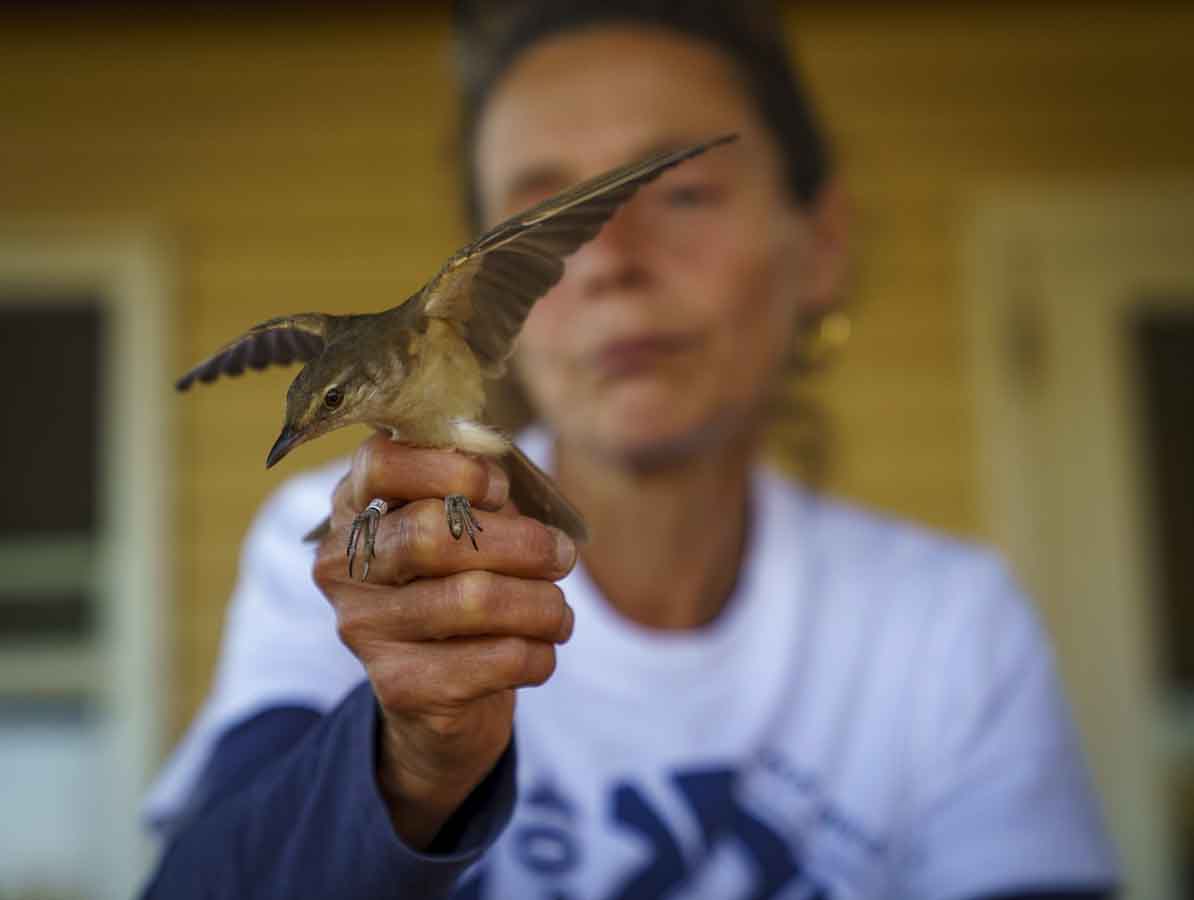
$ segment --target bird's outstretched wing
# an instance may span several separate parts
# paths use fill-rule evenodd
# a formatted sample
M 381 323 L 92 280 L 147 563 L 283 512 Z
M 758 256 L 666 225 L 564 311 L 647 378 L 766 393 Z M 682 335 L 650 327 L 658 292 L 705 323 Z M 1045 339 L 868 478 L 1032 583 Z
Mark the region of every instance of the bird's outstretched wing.
M 617 168 L 572 187 L 503 222 L 455 254 L 415 299 L 425 316 L 454 320 L 463 326 L 467 340 L 488 376 L 499 376 L 532 305 L 562 278 L 565 258 L 597 234 L 606 221 L 642 186 L 668 169 L 711 148 L 737 138 L 732 134 Z
M 175 385 L 179 391 L 185 391 L 196 381 L 208 383 L 222 375 L 237 376 L 247 367 L 260 370 L 270 365 L 288 365 L 295 361 L 309 361 L 322 353 L 331 327 L 331 317 L 316 312 L 274 318 L 259 324 L 229 343 L 178 379 Z

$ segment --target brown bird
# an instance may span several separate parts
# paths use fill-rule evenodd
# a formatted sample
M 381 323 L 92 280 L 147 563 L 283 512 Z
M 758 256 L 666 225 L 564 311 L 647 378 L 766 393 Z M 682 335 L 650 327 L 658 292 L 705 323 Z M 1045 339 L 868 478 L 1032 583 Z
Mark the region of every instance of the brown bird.
M 501 458 L 510 476 L 510 495 L 520 510 L 583 541 L 588 534 L 583 519 L 550 479 L 501 433 L 481 422 L 485 378 L 500 377 L 531 306 L 562 278 L 565 258 L 587 242 L 637 189 L 671 167 L 737 137 L 731 134 L 611 170 L 570 188 L 505 221 L 453 255 L 435 277 L 401 304 L 380 313 L 336 316 L 313 312 L 279 317 L 257 325 L 182 376 L 175 384 L 180 392 L 199 382 L 299 360 L 306 363 L 288 388 L 284 425 L 266 460 L 269 468 L 302 443 L 349 424 L 363 423 L 406 443 Z M 361 533 L 365 539 L 363 580 L 367 579 L 378 523 L 390 507 L 376 498 L 355 519 L 347 546 L 350 577 Z M 451 495 L 444 499 L 449 529 L 455 539 L 467 532 L 475 548 L 479 528 L 465 496 Z M 327 519 L 306 536 L 316 540 L 327 532 Z

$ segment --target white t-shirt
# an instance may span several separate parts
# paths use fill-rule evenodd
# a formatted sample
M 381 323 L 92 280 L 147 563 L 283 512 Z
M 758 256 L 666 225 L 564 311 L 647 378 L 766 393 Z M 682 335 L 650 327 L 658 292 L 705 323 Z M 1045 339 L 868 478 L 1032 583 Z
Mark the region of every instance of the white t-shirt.
M 688 897 L 891 898 L 946 900 L 1016 889 L 1110 885 L 1116 881 L 1114 860 L 1041 625 L 997 559 L 985 551 L 806 492 L 764 468 L 754 478 L 747 554 L 732 599 L 714 624 L 693 632 L 658 632 L 631 624 L 607 605 L 580 566 L 561 584 L 577 616 L 573 639 L 559 651 L 556 674 L 542 687 L 520 692 L 516 715 L 519 795 L 510 825 L 467 878 L 464 895 L 486 898 Z M 270 706 L 300 704 L 328 711 L 365 677 L 362 667 L 337 639 L 332 609 L 310 579 L 312 552 L 300 536 L 324 515 L 343 463 L 290 481 L 263 507 L 246 542 L 213 692 L 148 798 L 150 820 L 166 820 L 183 807 L 216 741 L 228 728 Z M 549 455 L 546 438 L 532 433 L 523 447 L 542 464 Z

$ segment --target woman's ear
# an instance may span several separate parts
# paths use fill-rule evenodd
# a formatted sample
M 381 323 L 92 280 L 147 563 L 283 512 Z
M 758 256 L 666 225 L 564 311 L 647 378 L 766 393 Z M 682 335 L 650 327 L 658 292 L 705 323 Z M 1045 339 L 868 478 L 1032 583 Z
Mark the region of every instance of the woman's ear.
M 810 251 L 806 261 L 808 268 L 805 284 L 806 291 L 801 303 L 801 314 L 816 317 L 831 312 L 843 299 L 848 267 L 848 238 L 850 214 L 850 203 L 840 178 L 832 177 L 822 187 L 805 212 L 811 239 Z

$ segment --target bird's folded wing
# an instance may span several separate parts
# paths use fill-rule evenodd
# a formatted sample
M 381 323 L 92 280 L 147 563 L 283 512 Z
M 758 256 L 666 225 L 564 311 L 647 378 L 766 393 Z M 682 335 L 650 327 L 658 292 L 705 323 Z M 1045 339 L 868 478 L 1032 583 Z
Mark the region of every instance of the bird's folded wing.
M 563 192 L 500 224 L 453 256 L 416 299 L 426 316 L 451 320 L 463 325 L 466 338 L 488 376 L 500 375 L 513 348 L 513 343 L 533 304 L 562 278 L 565 258 L 596 235 L 613 213 L 643 185 L 670 168 L 736 136 L 726 135 L 710 141 L 656 156 L 609 171 Z
M 588 528 L 582 515 L 563 494 L 558 485 L 515 445 L 511 445 L 509 452 L 501 459 L 509 477 L 509 496 L 520 513 L 537 519 L 545 524 L 559 528 L 576 541 L 584 542 L 589 539 Z
M 186 391 L 195 381 L 210 382 L 222 375 L 237 376 L 247 367 L 259 370 L 271 365 L 288 365 L 295 361 L 309 361 L 322 353 L 331 327 L 331 317 L 316 312 L 275 318 L 257 325 L 184 374 L 176 383 L 176 389 Z

